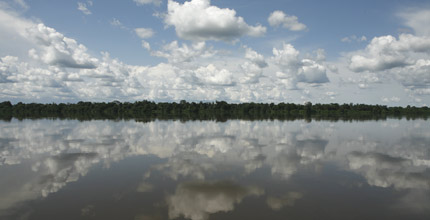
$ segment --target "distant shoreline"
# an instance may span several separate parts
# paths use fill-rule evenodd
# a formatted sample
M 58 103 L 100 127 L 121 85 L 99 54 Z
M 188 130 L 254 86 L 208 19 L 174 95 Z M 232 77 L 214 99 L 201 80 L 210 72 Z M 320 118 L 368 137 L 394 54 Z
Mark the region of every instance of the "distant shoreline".
M 22 103 L 12 104 L 10 101 L 0 102 L 0 119 L 7 120 L 14 118 L 22 119 L 29 118 L 58 118 L 87 120 L 94 119 L 135 119 L 144 121 L 148 120 L 163 119 L 198 120 L 225 120 L 234 119 L 257 120 L 268 119 L 291 120 L 299 119 L 342 120 L 367 120 L 393 118 L 422 118 L 426 119 L 430 117 L 430 108 L 409 106 L 405 107 L 388 107 L 384 105 L 350 104 L 339 104 L 335 103 L 327 104 L 313 104 L 309 102 L 305 104 L 283 103 L 228 103 L 224 101 L 206 102 L 189 102 L 185 101 L 175 102 L 156 102 L 143 100 L 131 103 L 115 101 L 111 102 L 94 102 L 62 103 L 58 104 L 54 103 L 47 104 L 33 103 Z

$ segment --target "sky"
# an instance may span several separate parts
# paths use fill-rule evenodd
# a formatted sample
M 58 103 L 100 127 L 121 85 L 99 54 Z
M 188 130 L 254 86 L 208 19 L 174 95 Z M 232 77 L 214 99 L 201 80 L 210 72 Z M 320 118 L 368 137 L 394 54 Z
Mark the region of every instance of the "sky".
M 325 1 L 311 0 L 190 0 L 186 1 L 170 0 L 78 0 L 0 0 L 0 101 L 49 103 L 86 101 L 105 102 L 116 100 L 127 102 L 146 100 L 161 102 L 186 101 L 211 101 L 222 100 L 234 103 L 246 102 L 337 103 L 352 103 L 381 104 L 391 106 L 430 106 L 430 2 L 423 0 L 383 0 L 371 1 L 329 0 Z

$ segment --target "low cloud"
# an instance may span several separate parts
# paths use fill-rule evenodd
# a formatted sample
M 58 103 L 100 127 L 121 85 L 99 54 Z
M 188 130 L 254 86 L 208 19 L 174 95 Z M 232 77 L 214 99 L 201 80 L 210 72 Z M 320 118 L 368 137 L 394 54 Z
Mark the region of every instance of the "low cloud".
M 413 59 L 417 53 L 424 53 L 430 49 L 430 38 L 426 37 L 420 37 L 409 34 L 401 34 L 398 39 L 390 35 L 373 38 L 365 50 L 352 54 L 349 65 L 350 69 L 356 72 L 369 71 L 380 71 L 392 69 L 398 67 L 405 67 L 409 65 L 413 65 L 416 61 Z
M 242 17 L 238 17 L 235 10 L 226 8 L 222 9 L 215 6 L 210 5 L 210 0 L 193 0 L 185 2 L 182 4 L 172 0 L 168 0 L 168 12 L 165 18 L 166 25 L 175 27 L 176 32 L 179 37 L 187 40 L 200 41 L 212 40 L 232 42 L 244 35 L 252 36 L 256 37 L 264 35 L 266 28 L 260 25 L 251 26 L 246 23 Z
M 314 59 L 301 59 L 299 56 L 299 51 L 294 48 L 291 44 L 284 44 L 282 49 L 273 48 L 273 55 L 272 59 L 276 65 L 280 68 L 280 71 L 276 73 L 276 76 L 286 83 L 290 89 L 295 89 L 297 83 L 301 82 L 306 83 L 313 83 L 318 84 L 330 82 L 326 74 L 326 67 L 320 62 L 318 58 Z
M 205 42 L 199 42 L 189 45 L 185 43 L 181 45 L 178 44 L 178 41 L 172 41 L 172 42 L 163 46 L 160 50 L 151 52 L 151 55 L 165 58 L 170 62 L 168 63 L 178 64 L 191 62 L 196 60 L 199 58 L 207 58 L 211 57 L 217 53 L 212 48 L 207 46 Z
M 233 75 L 229 70 L 225 69 L 219 69 L 212 64 L 208 64 L 210 65 L 201 67 L 194 71 L 194 73 L 199 82 L 205 84 L 209 85 L 222 86 L 232 86 L 236 83 L 233 80 Z
M 412 95 L 417 95 L 422 96 L 419 91 L 430 86 L 430 80 L 428 76 L 430 69 L 430 55 L 428 52 L 430 49 L 430 37 L 424 36 L 418 36 L 410 34 L 400 34 L 398 38 L 390 35 L 373 38 L 364 50 L 356 51 L 349 54 L 349 69 L 360 74 L 364 77 L 372 74 L 377 78 L 394 79 L 409 90 L 410 90 Z
M 87 52 L 87 48 L 83 45 L 77 43 L 74 39 L 68 38 L 54 29 L 47 27 L 43 24 L 39 24 L 27 29 L 27 36 L 36 43 L 40 47 L 29 50 L 29 56 L 36 60 L 39 60 L 47 64 L 61 67 L 89 69 L 96 68 L 97 59 L 90 56 Z

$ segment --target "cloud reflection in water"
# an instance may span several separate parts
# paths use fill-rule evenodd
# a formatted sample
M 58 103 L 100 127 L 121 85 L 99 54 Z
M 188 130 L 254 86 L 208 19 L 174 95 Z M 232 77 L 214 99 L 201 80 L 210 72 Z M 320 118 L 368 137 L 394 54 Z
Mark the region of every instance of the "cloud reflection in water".
M 177 184 L 174 191 L 169 193 L 166 199 L 170 218 L 182 216 L 192 219 L 207 219 L 211 213 L 232 211 L 242 200 L 251 195 L 265 197 L 265 202 L 272 210 L 279 210 L 285 207 L 292 206 L 298 201 L 305 200 L 306 190 L 297 192 L 286 189 L 278 195 L 266 190 L 267 195 L 263 196 L 264 186 L 249 184 L 244 185 L 234 181 L 226 181 L 214 178 L 222 174 L 224 179 L 235 180 L 253 175 L 263 170 L 267 170 L 266 181 L 279 180 L 289 183 L 295 175 L 305 171 L 319 172 L 327 165 L 333 166 L 337 169 L 363 178 L 369 186 L 383 188 L 393 187 L 397 190 L 409 190 L 407 195 L 400 198 L 395 204 L 402 207 L 411 206 L 414 210 L 429 211 L 417 204 L 429 201 L 427 197 L 418 197 L 414 204 L 412 195 L 418 191 L 428 193 L 430 189 L 430 158 L 428 144 L 430 140 L 429 124 L 411 121 L 394 121 L 401 126 L 388 126 L 391 121 L 346 123 L 318 122 L 307 123 L 303 121 L 286 122 L 276 121 L 230 121 L 219 123 L 211 121 L 199 122 L 158 121 L 146 123 L 130 121 L 94 121 L 30 120 L 18 121 L 14 120 L 10 123 L 0 122 L 0 206 L 0 216 L 9 209 L 25 202 L 48 196 L 87 175 L 96 164 L 102 164 L 105 169 L 132 157 L 150 155 L 156 156 L 162 162 L 152 165 L 141 182 L 135 185 L 134 192 L 151 193 L 157 190 L 158 185 L 151 182 L 151 173 L 162 175 Z M 142 170 L 142 175 L 147 171 Z

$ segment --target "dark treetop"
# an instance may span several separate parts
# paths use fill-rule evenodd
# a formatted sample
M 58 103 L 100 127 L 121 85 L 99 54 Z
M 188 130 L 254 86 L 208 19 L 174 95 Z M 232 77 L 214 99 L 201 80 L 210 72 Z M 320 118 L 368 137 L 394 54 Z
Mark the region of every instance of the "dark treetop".
M 87 102 L 51 104 L 27 103 L 18 103 L 14 105 L 7 101 L 0 103 L 0 119 L 9 120 L 14 117 L 19 119 L 28 118 L 62 118 L 88 120 L 93 119 L 134 119 L 139 120 L 170 119 L 193 120 L 214 120 L 243 119 L 247 120 L 262 119 L 276 119 L 283 120 L 306 119 L 353 120 L 386 119 L 387 117 L 402 118 L 402 117 L 427 119 L 430 115 L 430 108 L 426 107 L 388 107 L 384 105 L 348 104 L 339 104 L 335 103 L 327 104 L 313 104 L 309 102 L 305 104 L 281 103 L 277 104 L 271 103 L 244 103 L 236 104 L 223 101 L 209 102 L 188 102 L 183 100 L 178 103 L 156 102 L 143 100 L 132 103 L 115 101 L 111 102 Z

